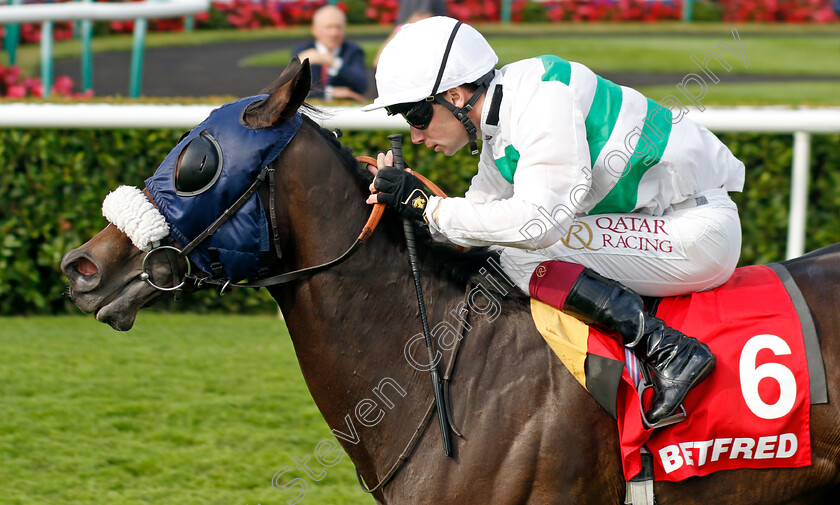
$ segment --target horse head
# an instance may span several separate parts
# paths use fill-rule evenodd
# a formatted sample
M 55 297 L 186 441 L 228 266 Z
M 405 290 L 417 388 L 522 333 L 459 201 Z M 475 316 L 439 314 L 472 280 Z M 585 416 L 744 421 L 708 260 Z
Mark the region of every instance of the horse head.
M 95 313 L 96 319 L 122 331 L 131 329 L 139 309 L 153 303 L 175 288 L 191 290 L 196 288 L 184 282 L 186 274 L 195 270 L 186 253 L 179 254 L 193 237 L 185 236 L 178 223 L 165 223 L 158 210 L 162 204 L 172 206 L 172 195 L 194 197 L 201 206 L 200 194 L 216 183 L 223 164 L 236 157 L 236 153 L 224 152 L 213 135 L 213 126 L 205 121 L 183 137 L 171 152 L 154 176 L 147 181 L 147 187 L 141 192 L 135 188 L 122 187 L 107 198 L 102 210 L 112 223 L 83 245 L 67 253 L 61 263 L 61 268 L 69 280 L 69 296 L 84 313 Z M 240 107 L 236 135 L 247 135 L 276 129 L 291 122 L 306 98 L 311 81 L 309 61 L 301 62 L 295 57 L 276 81 Z M 212 273 L 206 265 L 212 258 L 199 265 L 203 271 L 194 273 L 197 279 L 209 277 Z M 252 205 L 262 208 L 255 194 Z M 170 211 L 178 214 L 182 210 L 174 208 Z M 235 145 L 232 149 L 249 150 Z

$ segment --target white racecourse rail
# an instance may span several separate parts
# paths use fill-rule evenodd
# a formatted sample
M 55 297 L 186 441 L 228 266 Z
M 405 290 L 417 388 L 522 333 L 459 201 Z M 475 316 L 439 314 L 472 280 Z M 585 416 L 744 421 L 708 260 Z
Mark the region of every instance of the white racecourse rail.
M 210 4 L 210 0 L 168 0 L 164 2 L 154 2 L 150 1 L 125 3 L 56 3 L 4 6 L 0 6 L 0 20 L 3 24 L 24 23 L 37 23 L 45 21 L 102 20 L 113 20 L 147 18 L 161 18 L 176 17 L 187 14 L 192 14 L 208 11 Z
M 791 258 L 804 254 L 804 246 L 809 170 L 811 135 L 815 133 L 840 133 L 840 108 L 733 107 L 729 108 L 707 108 L 703 111 L 691 110 L 691 118 L 715 132 L 743 132 L 790 133 L 794 137 L 791 193 L 786 257 Z M 0 128 L 190 128 L 201 122 L 216 105 L 123 105 L 101 104 L 0 104 Z M 400 117 L 388 117 L 383 110 L 363 113 L 359 107 L 326 107 L 326 118 L 313 118 L 324 127 L 351 130 L 409 130 L 406 124 Z

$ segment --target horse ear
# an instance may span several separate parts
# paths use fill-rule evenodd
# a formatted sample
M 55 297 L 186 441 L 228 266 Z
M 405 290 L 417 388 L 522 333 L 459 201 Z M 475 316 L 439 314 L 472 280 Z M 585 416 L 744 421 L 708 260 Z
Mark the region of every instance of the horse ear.
M 292 117 L 303 103 L 309 92 L 311 84 L 311 70 L 308 58 L 302 62 L 296 55 L 277 79 L 260 92 L 269 94 L 268 98 L 255 102 L 248 106 L 243 116 L 245 124 L 252 128 L 260 128 L 273 126 Z

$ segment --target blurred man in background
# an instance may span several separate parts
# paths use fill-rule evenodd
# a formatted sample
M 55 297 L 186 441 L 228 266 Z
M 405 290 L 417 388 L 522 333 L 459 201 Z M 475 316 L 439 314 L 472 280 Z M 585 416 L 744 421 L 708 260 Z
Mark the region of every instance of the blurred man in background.
M 350 99 L 358 101 L 366 101 L 364 95 L 368 87 L 368 79 L 363 50 L 359 45 L 345 40 L 346 17 L 340 9 L 331 5 L 326 5 L 317 10 L 313 17 L 312 26 L 313 41 L 297 46 L 291 51 L 302 60 L 309 59 L 312 69 L 312 89 L 309 96 L 313 98 L 322 98 L 326 100 L 341 99 Z

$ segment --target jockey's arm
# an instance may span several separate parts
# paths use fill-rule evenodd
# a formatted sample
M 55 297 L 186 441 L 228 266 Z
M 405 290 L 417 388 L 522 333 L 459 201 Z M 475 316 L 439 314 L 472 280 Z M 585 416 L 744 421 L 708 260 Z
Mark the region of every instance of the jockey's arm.
M 467 246 L 501 245 L 529 249 L 547 248 L 564 236 L 574 214 L 580 212 L 583 199 L 590 187 L 589 155 L 582 115 L 571 91 L 558 83 L 558 86 L 541 86 L 538 93 L 514 105 L 509 119 L 512 144 L 505 149 L 496 148 L 495 153 L 492 145 L 484 145 L 478 171 L 465 198 L 430 198 L 426 213 L 433 236 L 441 236 L 458 245 Z M 507 181 L 498 168 L 504 164 L 514 167 Z

